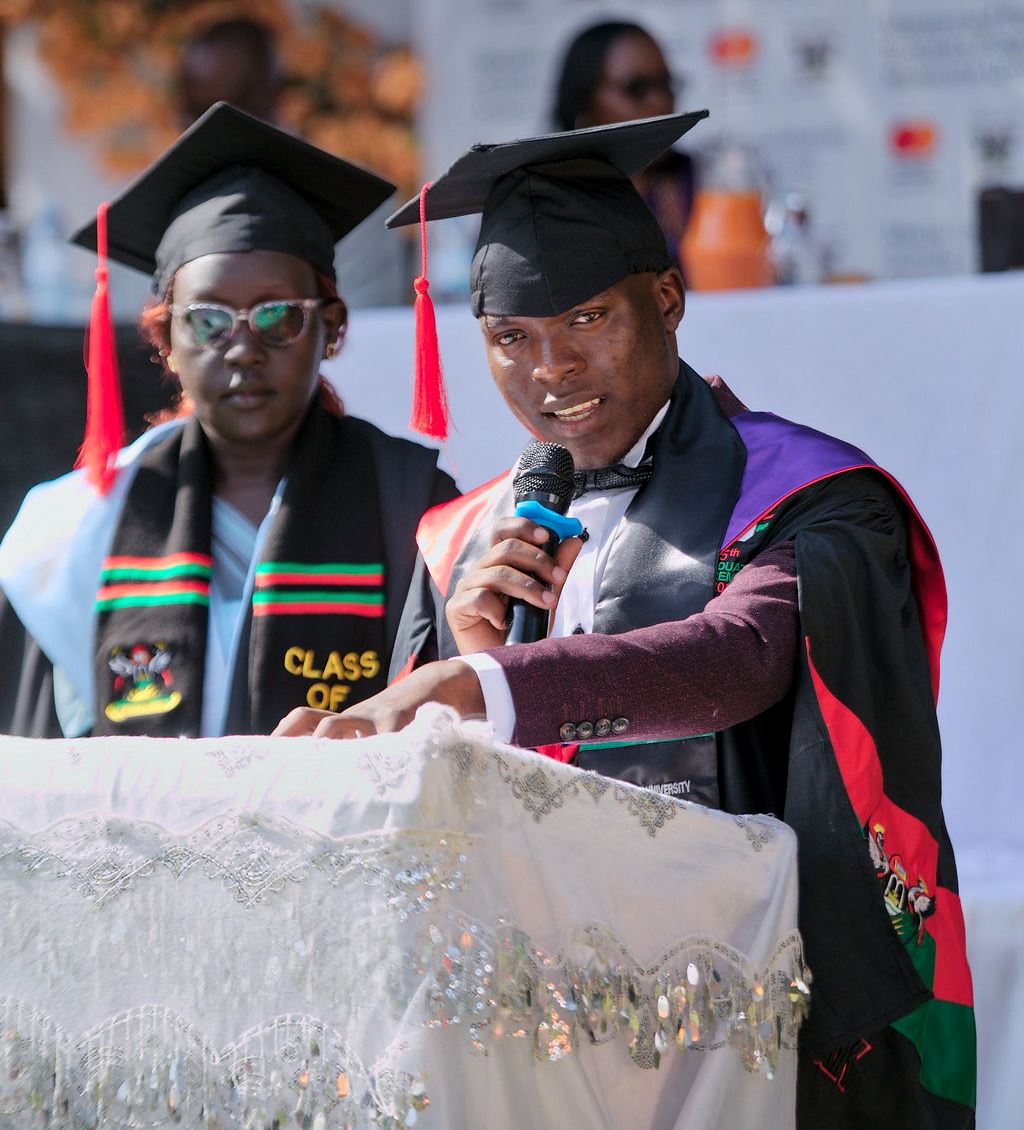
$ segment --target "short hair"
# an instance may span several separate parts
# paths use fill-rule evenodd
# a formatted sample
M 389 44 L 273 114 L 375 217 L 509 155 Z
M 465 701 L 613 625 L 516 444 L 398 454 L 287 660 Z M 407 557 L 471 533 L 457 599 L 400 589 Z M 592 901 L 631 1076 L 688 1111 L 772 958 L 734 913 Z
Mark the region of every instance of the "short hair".
M 646 29 L 635 23 L 623 21 L 608 21 L 588 27 L 578 34 L 569 46 L 564 56 L 556 88 L 556 96 L 553 112 L 554 129 L 565 131 L 577 128 L 577 120 L 584 111 L 601 81 L 606 57 L 613 43 L 623 37 L 631 35 L 641 36 L 653 42 L 657 42 Z

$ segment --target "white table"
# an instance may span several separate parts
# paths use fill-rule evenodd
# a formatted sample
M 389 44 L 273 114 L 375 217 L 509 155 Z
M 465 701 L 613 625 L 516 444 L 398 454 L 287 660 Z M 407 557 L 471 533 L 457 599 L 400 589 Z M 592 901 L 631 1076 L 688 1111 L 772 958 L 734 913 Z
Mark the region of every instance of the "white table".
M 405 735 L 344 744 L 292 739 L 159 740 L 122 738 L 51 743 L 0 738 L 0 1125 L 7 1130 L 72 1130 L 172 1126 L 262 1130 L 275 1120 L 313 1130 L 353 1127 L 536 1127 L 573 1126 L 699 1129 L 793 1125 L 796 1035 L 804 988 L 796 915 L 795 840 L 788 828 L 769 818 L 733 818 L 493 744 L 480 728 L 457 727 L 443 710 L 423 714 Z

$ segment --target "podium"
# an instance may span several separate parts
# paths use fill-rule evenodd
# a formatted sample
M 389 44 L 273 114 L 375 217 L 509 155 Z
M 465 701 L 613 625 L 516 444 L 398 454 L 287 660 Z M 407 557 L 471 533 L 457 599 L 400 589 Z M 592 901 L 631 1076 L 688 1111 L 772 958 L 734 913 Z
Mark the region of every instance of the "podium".
M 14 1130 L 184 1127 L 225 1130 L 573 1127 L 696 1128 L 793 1125 L 797 1035 L 809 987 L 796 926 L 795 837 L 777 820 L 715 812 L 496 744 L 486 728 L 433 708 L 400 734 L 350 742 L 257 738 L 182 740 L 124 738 L 50 742 L 0 738 L 0 1125 Z

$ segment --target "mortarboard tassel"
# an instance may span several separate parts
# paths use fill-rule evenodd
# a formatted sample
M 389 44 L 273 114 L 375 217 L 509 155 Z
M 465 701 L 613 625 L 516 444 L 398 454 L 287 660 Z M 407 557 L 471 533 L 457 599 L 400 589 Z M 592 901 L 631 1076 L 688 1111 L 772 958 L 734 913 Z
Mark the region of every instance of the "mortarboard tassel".
M 425 205 L 429 182 L 420 190 L 420 213 L 422 272 L 414 281 L 416 296 L 414 308 L 415 330 L 415 355 L 413 404 L 409 427 L 421 434 L 442 440 L 448 436 L 448 405 L 438 347 L 435 312 L 429 293 L 429 281 L 427 277 L 427 243 Z
M 107 205 L 104 201 L 97 210 L 97 248 L 96 287 L 92 302 L 86 347 L 86 364 L 88 384 L 86 431 L 75 466 L 84 468 L 89 482 L 104 496 L 108 493 L 116 478 L 115 456 L 123 441 L 124 423 L 117 357 L 109 306 L 107 248 Z

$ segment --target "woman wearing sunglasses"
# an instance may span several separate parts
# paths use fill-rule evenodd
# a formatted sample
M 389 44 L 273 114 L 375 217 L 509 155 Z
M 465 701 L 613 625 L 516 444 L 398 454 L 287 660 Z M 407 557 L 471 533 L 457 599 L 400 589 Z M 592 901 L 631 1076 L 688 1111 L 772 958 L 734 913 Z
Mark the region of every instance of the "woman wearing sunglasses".
M 659 44 L 645 29 L 631 22 L 610 21 L 590 26 L 577 35 L 565 52 L 556 87 L 556 98 L 553 115 L 555 129 L 563 131 L 673 113 L 680 82 L 672 75 Z M 691 157 L 672 148 L 632 179 L 662 228 L 669 253 L 678 267 L 680 243 L 691 211 L 695 188 L 695 170 Z
M 33 736 L 119 734 L 184 735 L 267 732 L 295 705 L 339 709 L 381 690 L 414 558 L 414 530 L 424 509 L 455 494 L 453 482 L 436 468 L 436 452 L 387 436 L 366 422 L 346 416 L 318 370 L 343 340 L 348 314 L 334 284 L 334 244 L 391 195 L 391 184 L 222 103 L 208 111 L 153 165 L 74 239 L 100 252 L 100 286 L 108 257 L 152 273 L 157 302 L 144 312 L 141 326 L 181 388 L 181 412 L 109 459 L 101 438 L 104 414 L 92 364 L 85 468 L 32 491 L 0 548 L 0 671 L 0 729 Z M 101 319 L 91 326 L 94 346 L 106 330 Z

